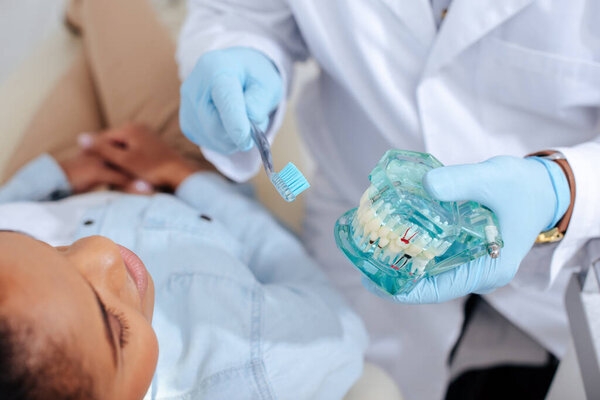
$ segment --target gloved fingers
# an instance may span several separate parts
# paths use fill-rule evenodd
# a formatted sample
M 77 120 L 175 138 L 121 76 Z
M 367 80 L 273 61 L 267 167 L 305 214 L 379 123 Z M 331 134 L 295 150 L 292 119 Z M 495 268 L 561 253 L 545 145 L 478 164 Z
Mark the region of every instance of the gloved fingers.
M 218 112 L 214 106 L 205 104 L 202 106 L 193 104 L 188 98 L 182 96 L 179 114 L 180 126 L 182 131 L 187 138 L 198 145 L 224 154 L 229 154 L 233 153 L 237 150 L 236 146 L 226 133 L 222 125 Z M 206 134 L 208 132 L 214 134 Z
M 399 295 L 395 297 L 397 302 L 408 304 L 428 304 L 445 302 L 483 289 L 481 285 L 488 285 L 489 283 L 485 278 L 489 276 L 488 272 L 492 272 L 487 267 L 485 258 L 482 257 L 435 276 L 429 276 L 423 279 L 417 284 L 413 290 L 408 293 Z
M 442 302 L 451 298 L 445 299 L 441 298 L 438 286 L 438 276 L 423 278 L 410 292 L 401 294 L 394 296 L 394 300 L 399 303 L 406 304 L 429 304 Z
M 444 302 L 467 295 L 471 293 L 486 294 L 508 283 L 512 278 L 514 271 L 510 271 L 497 260 L 484 256 L 458 267 L 435 276 L 429 276 L 421 280 L 410 292 L 393 296 L 384 291 L 367 278 L 363 276 L 362 283 L 367 290 L 381 298 L 404 304 L 428 304 Z
M 197 136 L 201 132 L 200 127 L 198 123 L 198 119 L 197 112 L 192 102 L 184 96 L 182 90 L 181 103 L 179 113 L 180 127 L 184 135 L 191 141 L 198 144 L 199 139 Z
M 364 275 L 361 280 L 362 285 L 371 293 L 383 299 L 388 300 L 394 300 L 394 297 L 388 293 L 383 290 L 368 278 Z
M 249 118 L 253 121 L 260 124 L 268 120 L 269 116 L 279 103 L 281 99 L 281 90 L 276 88 L 268 87 L 273 85 L 264 84 L 254 80 L 250 80 L 246 85 L 244 95 L 247 113 Z
M 215 77 L 211 91 L 211 98 L 218 112 L 225 131 L 237 147 L 241 150 L 248 150 L 252 144 L 250 136 L 250 126 L 247 114 L 242 85 L 237 77 L 227 74 L 223 74 Z
M 262 122 L 257 124 L 258 127 L 264 132 L 266 132 L 268 130 L 269 126 L 269 119 L 267 119 Z
M 480 163 L 476 164 L 469 164 L 459 165 L 437 168 L 430 171 L 426 174 L 423 180 L 423 184 L 428 193 L 433 197 L 442 201 L 464 201 L 469 200 L 478 202 L 491 207 L 490 202 L 493 202 L 494 196 L 490 182 L 494 179 L 492 170 L 487 163 Z

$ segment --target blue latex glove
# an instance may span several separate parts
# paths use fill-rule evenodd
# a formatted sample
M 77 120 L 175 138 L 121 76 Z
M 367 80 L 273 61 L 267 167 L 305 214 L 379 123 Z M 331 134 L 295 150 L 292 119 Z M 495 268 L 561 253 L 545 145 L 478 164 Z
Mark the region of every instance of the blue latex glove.
M 565 212 L 570 202 L 569 184 L 557 163 L 537 158 L 526 159 L 504 156 L 493 158 L 481 163 L 443 167 L 430 171 L 424 178 L 424 186 L 431 196 L 443 201 L 453 201 L 472 200 L 487 206 L 494 211 L 498 219 L 504 244 L 499 258 L 493 259 L 487 255 L 471 261 L 454 269 L 432 277 L 424 278 L 410 293 L 392 296 L 384 292 L 367 279 L 363 279 L 363 284 L 371 291 L 379 296 L 401 303 L 414 304 L 443 302 L 472 293 L 485 294 L 509 283 L 516 273 L 521 262 L 532 246 L 539 233 L 555 225 Z
M 238 47 L 207 52 L 200 58 L 193 71 L 181 86 L 180 122 L 182 130 L 188 139 L 200 146 L 225 154 L 230 154 L 251 149 L 253 145 L 250 134 L 250 119 L 264 130 L 268 128 L 269 116 L 277 107 L 282 97 L 283 87 L 281 76 L 272 61 L 260 52 L 249 48 Z

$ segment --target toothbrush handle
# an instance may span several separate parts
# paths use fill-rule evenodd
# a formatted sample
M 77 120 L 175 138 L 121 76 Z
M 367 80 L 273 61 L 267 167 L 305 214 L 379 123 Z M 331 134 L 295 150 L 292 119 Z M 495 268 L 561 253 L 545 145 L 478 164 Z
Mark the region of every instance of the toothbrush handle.
M 264 132 L 259 128 L 256 125 L 253 121 L 250 121 L 251 129 L 251 136 L 256 145 L 262 159 L 265 170 L 269 178 L 274 174 L 274 170 L 272 157 L 270 149 L 270 145 L 268 141 Z

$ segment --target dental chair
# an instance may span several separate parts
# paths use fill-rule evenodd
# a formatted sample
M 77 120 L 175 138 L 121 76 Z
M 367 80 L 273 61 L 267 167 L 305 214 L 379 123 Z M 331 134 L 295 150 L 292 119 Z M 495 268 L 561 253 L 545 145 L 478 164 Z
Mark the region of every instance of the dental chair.
M 0 132 L 2 136 L 0 148 L 0 173 L 19 142 L 19 134 L 24 131 L 30 119 L 58 78 L 74 60 L 80 45 L 79 40 L 71 35 L 61 26 L 56 26 L 25 62 L 4 80 L 0 82 Z M 344 400 L 403 400 L 400 390 L 388 374 L 378 366 L 367 362 L 361 377 L 346 396 Z M 292 160 L 310 179 L 311 161 L 295 131 L 292 103 L 274 147 L 274 160 L 276 167 Z M 304 208 L 301 199 L 291 203 L 284 202 L 272 188 L 270 183 L 263 174 L 259 174 L 253 181 L 258 199 L 283 222 L 296 232 L 300 231 Z M 175 37 L 185 16 L 185 2 L 181 0 L 155 0 L 154 2 L 163 22 Z M 315 71 L 315 66 L 303 66 L 299 71 L 296 84 L 300 84 Z

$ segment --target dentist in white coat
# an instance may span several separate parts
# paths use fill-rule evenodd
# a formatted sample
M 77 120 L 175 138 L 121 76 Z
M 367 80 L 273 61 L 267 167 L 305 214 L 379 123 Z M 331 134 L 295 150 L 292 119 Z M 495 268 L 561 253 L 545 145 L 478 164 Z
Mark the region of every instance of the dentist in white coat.
M 600 141 L 599 137 L 600 95 L 600 2 L 588 0 L 189 0 L 189 15 L 180 39 L 178 53 L 182 79 L 181 125 L 185 133 L 224 174 L 237 181 L 245 181 L 258 172 L 261 163 L 249 137 L 249 119 L 266 128 L 272 140 L 281 122 L 295 62 L 312 56 L 320 66 L 320 75 L 304 89 L 297 112 L 301 132 L 318 165 L 308 193 L 304 242 L 366 322 L 372 341 L 366 358 L 383 366 L 396 378 L 408 399 L 437 399 L 443 395 L 448 378 L 447 357 L 461 330 L 464 294 L 479 293 L 505 317 L 557 357 L 563 356 L 569 333 L 562 300 L 568 266 L 578 265 L 575 256 L 591 239 L 600 236 Z M 336 219 L 347 210 L 356 206 L 376 162 L 390 147 L 430 152 L 447 165 L 468 164 L 443 168 L 426 182 L 429 192 L 443 200 L 478 200 L 497 213 L 505 243 L 498 265 L 485 260 L 459 267 L 456 272 L 423 283 L 411 296 L 384 301 L 361 287 L 360 276 L 335 247 L 332 231 Z M 539 232 L 552 230 L 559 242 L 531 247 Z M 542 150 L 558 151 L 548 158 L 521 158 Z M 440 303 L 411 305 L 401 303 Z

